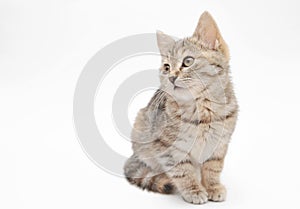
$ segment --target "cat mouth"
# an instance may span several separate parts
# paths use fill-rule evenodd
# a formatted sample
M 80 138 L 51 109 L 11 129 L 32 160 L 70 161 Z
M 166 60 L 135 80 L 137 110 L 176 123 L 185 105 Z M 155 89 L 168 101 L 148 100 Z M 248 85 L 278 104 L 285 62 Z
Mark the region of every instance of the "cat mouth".
M 173 89 L 175 90 L 182 89 L 184 88 L 174 85 Z
M 179 80 L 175 80 L 177 81 L 173 83 L 173 90 L 177 90 L 182 89 L 180 90 L 184 89 L 187 89 L 188 87 L 187 83 L 184 82 Z

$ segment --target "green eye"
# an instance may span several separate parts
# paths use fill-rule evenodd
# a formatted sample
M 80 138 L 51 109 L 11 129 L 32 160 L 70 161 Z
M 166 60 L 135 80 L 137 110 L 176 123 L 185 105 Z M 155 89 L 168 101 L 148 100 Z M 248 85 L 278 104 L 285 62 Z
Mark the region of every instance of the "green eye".
M 188 56 L 184 58 L 182 65 L 183 67 L 187 67 L 191 66 L 194 62 L 194 58 L 190 56 Z

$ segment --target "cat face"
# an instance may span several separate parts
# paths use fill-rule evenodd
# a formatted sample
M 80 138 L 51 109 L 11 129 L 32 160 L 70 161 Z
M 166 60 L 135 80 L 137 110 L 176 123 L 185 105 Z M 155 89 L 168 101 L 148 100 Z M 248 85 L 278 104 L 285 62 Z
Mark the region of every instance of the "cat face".
M 183 39 L 176 41 L 171 37 L 161 32 L 157 32 L 157 36 L 158 44 L 162 58 L 162 65 L 160 68 L 160 74 L 161 88 L 176 98 L 176 99 L 185 101 L 194 99 L 199 97 L 201 93 L 210 85 L 211 86 L 218 84 L 220 86 L 223 80 L 227 80 L 228 72 L 227 73 L 229 57 L 227 46 L 220 34 L 215 22 L 209 14 L 205 11 L 201 16 L 197 27 L 192 37 Z

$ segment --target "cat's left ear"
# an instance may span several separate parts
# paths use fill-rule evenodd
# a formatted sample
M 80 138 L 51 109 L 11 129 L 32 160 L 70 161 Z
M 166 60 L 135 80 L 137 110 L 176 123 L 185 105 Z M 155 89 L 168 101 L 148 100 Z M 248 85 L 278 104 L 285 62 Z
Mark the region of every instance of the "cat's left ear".
M 201 16 L 198 22 L 198 24 L 192 37 L 194 39 L 204 47 L 210 49 L 216 50 L 220 50 L 225 56 L 225 57 L 229 59 L 229 51 L 227 45 L 223 39 L 221 35 L 217 25 L 212 16 L 206 11 Z
M 157 41 L 158 47 L 162 56 L 166 56 L 168 52 L 172 46 L 173 44 L 174 46 L 175 41 L 171 36 L 167 35 L 160 31 L 157 31 L 156 33 L 157 37 Z

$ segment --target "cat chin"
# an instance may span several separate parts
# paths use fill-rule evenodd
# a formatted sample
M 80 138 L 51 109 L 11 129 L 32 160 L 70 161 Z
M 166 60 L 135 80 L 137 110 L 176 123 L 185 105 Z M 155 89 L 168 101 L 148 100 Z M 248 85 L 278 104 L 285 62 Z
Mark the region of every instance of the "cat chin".
M 176 101 L 181 103 L 184 102 L 190 102 L 195 100 L 194 96 L 192 94 L 189 89 L 180 87 L 174 87 L 172 95 Z

